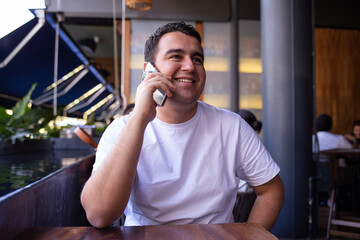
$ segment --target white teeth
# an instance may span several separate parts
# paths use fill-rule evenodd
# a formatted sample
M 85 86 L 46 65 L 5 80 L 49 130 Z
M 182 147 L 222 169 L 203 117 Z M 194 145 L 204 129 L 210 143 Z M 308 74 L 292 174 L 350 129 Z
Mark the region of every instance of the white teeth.
M 193 80 L 185 79 L 175 79 L 180 82 L 185 82 L 190 83 L 195 82 Z

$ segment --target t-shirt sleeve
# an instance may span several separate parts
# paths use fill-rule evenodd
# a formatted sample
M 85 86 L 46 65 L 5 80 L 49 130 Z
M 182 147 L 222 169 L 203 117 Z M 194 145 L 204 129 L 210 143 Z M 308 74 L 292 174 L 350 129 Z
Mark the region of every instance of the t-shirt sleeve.
M 247 123 L 242 119 L 239 130 L 238 155 L 236 173 L 239 178 L 244 180 L 251 186 L 258 186 L 263 184 L 269 181 L 273 178 L 279 173 L 280 169 L 278 165 L 273 159 L 257 135 Z
M 97 149 L 96 154 L 95 162 L 93 166 L 93 172 L 97 170 L 98 168 L 103 162 L 109 153 L 116 142 L 125 125 L 125 117 L 121 117 L 123 118 L 118 118 L 113 121 L 106 129 L 103 134 L 101 138 Z
M 352 148 L 352 145 L 348 142 L 344 136 L 340 135 L 339 136 L 339 148 L 343 148 L 348 149 Z

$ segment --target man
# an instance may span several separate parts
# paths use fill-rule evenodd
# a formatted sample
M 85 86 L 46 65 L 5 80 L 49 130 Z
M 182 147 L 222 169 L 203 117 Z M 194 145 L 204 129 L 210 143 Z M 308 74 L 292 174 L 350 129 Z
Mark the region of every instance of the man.
M 235 113 L 219 109 L 198 101 L 204 88 L 206 76 L 204 66 L 204 59 L 200 35 L 192 26 L 182 22 L 168 24 L 158 29 L 147 41 L 145 47 L 145 61 L 153 63 L 159 72 L 148 74 L 137 89 L 134 110 L 130 115 L 114 120 L 103 135 L 98 148 L 92 175 L 84 187 L 81 197 L 81 201 L 91 224 L 99 228 L 108 226 L 124 212 L 126 216 L 126 225 L 186 224 L 197 223 L 218 223 L 233 222 L 232 210 L 235 202 L 239 180 L 244 179 L 251 185 L 258 196 L 248 221 L 258 223 L 267 229 L 272 227 L 281 209 L 284 195 L 283 184 L 278 174 L 280 168 L 272 159 L 253 130 Z M 164 107 L 156 107 L 153 100 L 153 94 L 157 88 L 163 90 L 168 96 Z
M 315 124 L 316 130 L 316 134 L 317 135 L 313 134 L 312 138 L 314 158 L 315 159 L 317 175 L 322 177 L 322 181 L 318 181 L 317 190 L 319 192 L 320 204 L 324 206 L 327 201 L 327 205 L 330 206 L 330 201 L 329 197 L 331 193 L 332 179 L 330 173 L 329 156 L 319 152 L 321 151 L 333 149 L 350 149 L 352 148 L 351 144 L 347 141 L 343 135 L 332 133 L 330 131 L 332 128 L 332 117 L 326 114 L 322 114 L 317 117 Z M 346 168 L 347 164 L 345 158 L 339 158 L 338 161 L 339 170 L 339 174 L 345 176 L 352 176 L 352 170 Z
M 352 148 L 351 144 L 349 143 L 343 135 L 331 133 L 330 131 L 332 128 L 332 117 L 326 114 L 321 114 L 316 120 L 316 124 L 315 122 L 317 132 L 316 137 L 314 134 L 313 137 L 313 152 L 315 152 L 332 149 L 341 148 L 345 148 L 349 149 Z

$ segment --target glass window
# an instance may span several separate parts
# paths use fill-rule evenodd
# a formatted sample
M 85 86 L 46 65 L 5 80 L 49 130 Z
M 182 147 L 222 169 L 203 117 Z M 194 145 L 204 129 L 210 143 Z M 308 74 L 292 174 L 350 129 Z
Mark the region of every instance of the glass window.
M 229 47 L 230 43 L 230 27 L 229 23 L 217 23 L 205 22 L 203 25 L 203 44 L 205 59 L 206 81 L 203 97 L 203 101 L 217 107 L 224 108 L 230 108 L 230 95 L 229 97 L 230 89 L 229 62 L 229 57 L 230 51 Z
M 246 20 L 240 20 L 239 23 L 239 70 L 240 72 L 239 77 L 240 109 L 247 109 L 251 111 L 255 114 L 258 119 L 261 119 L 262 99 L 262 76 L 261 53 L 261 35 L 260 21 Z

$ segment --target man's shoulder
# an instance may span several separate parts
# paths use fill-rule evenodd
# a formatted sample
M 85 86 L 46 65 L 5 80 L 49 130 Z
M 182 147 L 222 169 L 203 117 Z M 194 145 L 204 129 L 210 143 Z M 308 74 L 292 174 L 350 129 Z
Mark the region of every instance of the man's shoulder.
M 125 115 L 127 116 L 118 117 L 120 118 L 115 118 L 108 126 L 105 131 L 110 132 L 116 132 L 121 130 L 124 125 L 125 127 L 126 122 L 128 121 L 129 115 Z
M 240 116 L 238 114 L 231 111 L 230 110 L 217 107 L 214 106 L 204 102 L 199 101 L 199 108 L 206 113 L 210 114 L 214 114 L 218 116 L 228 117 L 232 118 L 232 117 L 236 118 L 240 118 Z
M 328 149 L 335 148 L 350 148 L 351 146 L 350 142 L 349 144 L 348 142 L 343 135 L 329 132 L 328 131 L 324 131 L 322 132 L 318 132 L 319 143 L 323 145 L 328 145 L 327 149 Z M 326 150 L 326 149 L 322 149 L 322 150 Z
M 337 134 L 327 131 L 320 131 L 316 134 L 318 134 L 318 137 L 328 137 L 326 138 L 331 137 L 335 137 L 339 134 Z

